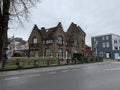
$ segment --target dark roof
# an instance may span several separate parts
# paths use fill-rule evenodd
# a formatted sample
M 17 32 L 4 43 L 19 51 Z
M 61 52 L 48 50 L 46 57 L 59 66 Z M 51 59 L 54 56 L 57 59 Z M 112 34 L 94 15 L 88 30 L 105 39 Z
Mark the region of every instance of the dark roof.
M 53 28 L 46 29 L 46 31 L 44 35 L 43 34 L 43 39 L 50 39 L 54 37 L 52 37 L 56 30 L 56 27 L 51 27 Z
M 45 30 L 44 36 L 42 33 L 43 39 L 49 39 L 53 38 L 53 34 L 56 32 L 58 27 L 61 26 L 61 22 L 59 22 L 57 26 L 46 29 Z M 43 30 L 40 30 L 40 34 L 42 31 Z
M 85 45 L 85 48 L 87 48 L 91 49 L 91 47 L 87 45 Z
M 82 30 L 80 26 L 76 27 L 78 28 L 78 30 L 86 36 L 86 33 Z

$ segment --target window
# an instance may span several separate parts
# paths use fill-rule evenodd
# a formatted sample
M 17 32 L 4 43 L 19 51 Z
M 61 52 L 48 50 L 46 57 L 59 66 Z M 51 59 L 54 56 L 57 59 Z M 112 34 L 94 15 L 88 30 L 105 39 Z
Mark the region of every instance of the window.
M 45 50 L 46 56 L 50 56 L 51 54 L 51 49 L 50 48 L 46 48 Z
M 35 53 L 35 57 L 38 57 L 39 56 L 39 52 L 40 51 L 36 50 L 33 52 Z
M 30 51 L 30 56 L 34 56 L 34 51 Z
M 50 41 L 50 39 L 48 40 L 43 40 L 43 44 L 49 44 L 53 43 L 53 42 L 52 38 Z
M 96 41 L 96 38 L 93 38 L 93 41 Z
M 62 36 L 58 36 L 58 40 L 57 43 L 59 44 L 63 44 L 63 37 Z
M 74 40 L 74 42 L 73 40 L 74 46 L 78 46 L 78 40 Z
M 102 43 L 103 49 L 105 47 L 105 43 Z
M 45 44 L 45 40 L 43 40 L 43 44 Z
M 106 40 L 109 40 L 109 36 L 106 36 Z
M 109 42 L 106 42 L 106 47 L 109 47 Z
M 93 48 L 94 47 L 95 49 L 98 45 L 98 41 L 95 41 L 94 44 Z
M 115 50 L 118 50 L 118 47 L 114 47 Z
M 68 42 L 66 40 L 65 45 L 68 45 Z
M 70 35 L 73 36 L 76 34 L 73 32 L 71 32 Z
M 74 50 L 74 53 L 77 53 L 77 50 Z
M 114 43 L 117 43 L 117 40 L 114 40 Z
M 103 52 L 101 52 L 103 51 L 99 52 L 99 56 L 102 57 L 103 57 Z
M 102 40 L 105 40 L 105 37 L 103 35 Z
M 37 50 L 33 50 L 35 51 L 30 51 L 30 56 L 34 57 L 32 56 L 37 57 L 39 56 L 39 51 Z
M 63 54 L 63 50 L 64 49 L 60 48 L 58 50 L 58 57 L 61 58 L 62 58 Z
M 33 39 L 33 43 L 37 43 L 37 38 L 35 36 Z

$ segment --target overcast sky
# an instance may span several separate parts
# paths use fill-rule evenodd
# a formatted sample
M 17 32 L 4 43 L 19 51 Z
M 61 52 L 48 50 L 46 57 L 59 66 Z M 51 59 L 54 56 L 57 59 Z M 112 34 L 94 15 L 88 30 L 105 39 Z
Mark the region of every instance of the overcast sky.
M 66 31 L 71 23 L 72 22 L 73 22 L 80 26 L 85 32 L 87 36 L 86 37 L 86 44 L 91 45 L 91 37 L 94 36 L 104 34 L 112 33 L 116 34 L 120 34 L 120 0 L 41 0 L 41 3 L 38 3 L 37 6 L 31 9 L 31 13 L 29 17 L 29 21 L 24 22 L 24 27 L 22 27 L 19 25 L 16 26 L 15 24 L 11 25 L 9 30 L 8 35 L 10 38 L 13 34 L 16 37 L 20 37 L 26 40 L 28 40 L 28 38 L 31 32 L 34 25 L 35 24 L 37 24 L 39 28 L 44 27 L 48 28 L 56 26 L 59 23 L 57 22 L 62 22 L 62 23 L 64 30 L 65 31 Z

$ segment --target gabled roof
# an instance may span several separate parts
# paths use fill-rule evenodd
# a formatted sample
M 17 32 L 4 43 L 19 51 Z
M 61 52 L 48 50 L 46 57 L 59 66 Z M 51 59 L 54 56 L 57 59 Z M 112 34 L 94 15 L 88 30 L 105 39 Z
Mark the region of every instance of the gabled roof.
M 86 33 L 82 30 L 80 26 L 79 26 L 73 22 L 72 22 L 68 29 L 68 30 L 73 27 L 76 29 L 74 30 L 77 30 L 81 33 L 86 36 Z
M 47 39 L 54 38 L 52 37 L 55 32 L 56 32 L 57 28 L 55 27 L 51 27 L 53 28 L 46 29 L 46 33 L 44 39 Z
M 33 30 L 38 30 L 38 31 L 41 36 L 40 30 L 36 24 L 33 26 Z
M 82 30 L 80 26 L 77 27 L 80 32 L 86 36 L 86 33 Z
M 53 38 L 53 34 L 56 32 L 58 27 L 62 27 L 61 22 L 59 22 L 57 26 L 46 29 L 45 28 L 45 32 L 46 30 L 45 35 L 42 36 L 44 36 L 43 39 L 48 39 Z

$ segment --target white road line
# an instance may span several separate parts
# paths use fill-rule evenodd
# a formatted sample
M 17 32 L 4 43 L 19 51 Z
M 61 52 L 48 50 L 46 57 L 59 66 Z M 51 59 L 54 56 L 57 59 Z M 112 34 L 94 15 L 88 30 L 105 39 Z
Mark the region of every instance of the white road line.
M 5 78 L 4 80 L 12 80 L 20 78 L 21 77 L 13 77 L 9 78 Z
M 60 72 L 66 72 L 70 70 L 68 70 L 63 70 Z
M 120 64 L 120 62 L 112 62 L 112 64 Z
M 120 70 L 120 68 L 115 68 L 111 69 L 105 69 L 105 71 L 109 71 Z
M 78 69 L 71 69 L 74 71 L 80 70 Z
M 94 68 L 99 66 L 92 66 L 90 67 L 85 67 L 88 68 Z
M 41 74 L 33 74 L 31 75 L 28 76 L 30 77 L 41 76 L 39 75 Z
M 50 72 L 47 74 L 55 74 L 57 72 Z

